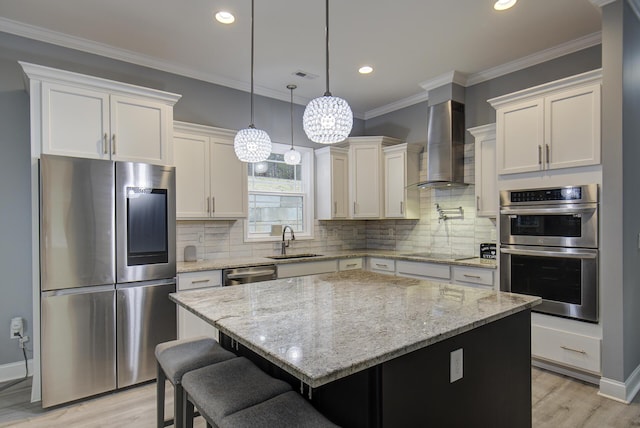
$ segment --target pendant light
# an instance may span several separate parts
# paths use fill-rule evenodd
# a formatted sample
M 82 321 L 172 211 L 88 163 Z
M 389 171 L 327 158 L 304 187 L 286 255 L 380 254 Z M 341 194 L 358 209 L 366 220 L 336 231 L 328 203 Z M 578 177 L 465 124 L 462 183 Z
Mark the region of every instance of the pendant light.
M 291 149 L 284 154 L 284 160 L 286 164 L 291 165 L 296 165 L 300 163 L 301 157 L 301 153 L 294 149 L 293 142 L 293 107 L 294 109 L 293 100 L 293 90 L 297 88 L 297 85 L 293 84 L 290 84 L 286 86 L 290 90 L 291 96 L 290 100 L 291 122 Z
M 347 138 L 352 129 L 353 121 L 353 115 L 350 107 L 344 99 L 332 96 L 329 87 L 329 0 L 325 0 L 326 6 L 326 25 L 325 29 L 326 51 L 326 91 L 323 96 L 311 100 L 304 111 L 303 120 L 303 127 L 306 134 L 310 140 L 317 143 L 328 144 L 340 142 Z
M 268 159 L 271 153 L 272 144 L 269 135 L 263 130 L 255 128 L 254 123 L 254 0 L 251 0 L 251 91 L 250 95 L 251 101 L 250 124 L 248 128 L 242 129 L 236 134 L 234 141 L 234 148 L 236 155 L 241 162 L 260 162 Z

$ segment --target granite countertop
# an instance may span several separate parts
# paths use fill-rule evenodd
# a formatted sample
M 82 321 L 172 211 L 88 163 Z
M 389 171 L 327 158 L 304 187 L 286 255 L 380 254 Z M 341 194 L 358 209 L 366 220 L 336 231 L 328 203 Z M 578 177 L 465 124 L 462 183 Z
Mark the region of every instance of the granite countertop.
M 202 260 L 194 262 L 177 262 L 177 273 L 181 273 L 223 269 L 240 267 L 270 265 L 271 264 L 285 264 L 349 258 L 368 257 L 379 257 L 399 260 L 425 262 L 494 269 L 496 268 L 496 261 L 474 257 L 458 259 L 454 258 L 446 258 L 436 255 L 432 256 L 416 255 L 406 252 L 379 250 L 355 249 L 357 250 L 337 251 L 330 251 L 322 252 L 320 256 L 276 260 L 266 257 L 239 257 L 223 259 L 207 260 Z
M 223 333 L 315 388 L 341 378 L 534 306 L 540 302 L 540 297 L 535 297 L 386 275 L 359 270 L 283 279 L 227 287 L 192 290 L 171 294 L 171 299 L 219 329 Z

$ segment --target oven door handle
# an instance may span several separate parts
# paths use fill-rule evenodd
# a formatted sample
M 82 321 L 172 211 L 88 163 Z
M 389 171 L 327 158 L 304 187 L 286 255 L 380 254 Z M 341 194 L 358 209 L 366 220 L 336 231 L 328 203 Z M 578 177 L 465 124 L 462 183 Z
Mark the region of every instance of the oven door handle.
M 590 213 L 595 212 L 596 206 L 588 207 L 574 207 L 570 208 L 566 207 L 548 208 L 522 208 L 512 209 L 506 208 L 500 210 L 500 214 L 513 215 L 534 215 L 557 214 L 565 214 L 567 215 L 583 213 Z
M 512 248 L 500 248 L 501 253 L 519 255 L 532 256 L 553 257 L 562 258 L 585 259 L 597 259 L 597 252 L 580 252 L 578 251 L 569 253 L 565 252 L 542 250 L 510 249 Z

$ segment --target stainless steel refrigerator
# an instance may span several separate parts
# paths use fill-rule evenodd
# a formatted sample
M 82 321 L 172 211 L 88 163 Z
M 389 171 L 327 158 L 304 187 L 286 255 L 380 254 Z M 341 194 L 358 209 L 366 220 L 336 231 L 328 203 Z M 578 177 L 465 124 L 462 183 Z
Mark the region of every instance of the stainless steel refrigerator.
M 40 162 L 40 182 L 41 326 L 42 406 L 48 407 L 153 379 L 156 375 L 154 350 L 155 344 L 176 338 L 176 307 L 168 298 L 168 294 L 175 291 L 175 173 L 173 168 L 143 164 L 43 155 Z

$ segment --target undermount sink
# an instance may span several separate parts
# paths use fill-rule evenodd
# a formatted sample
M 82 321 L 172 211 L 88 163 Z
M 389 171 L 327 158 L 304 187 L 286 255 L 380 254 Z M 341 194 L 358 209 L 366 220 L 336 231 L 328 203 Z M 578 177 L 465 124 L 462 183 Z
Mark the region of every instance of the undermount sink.
M 267 258 L 273 259 L 277 260 L 282 259 L 303 258 L 314 257 L 322 256 L 320 254 L 306 253 L 302 253 L 300 254 L 287 254 L 271 256 L 267 256 Z

